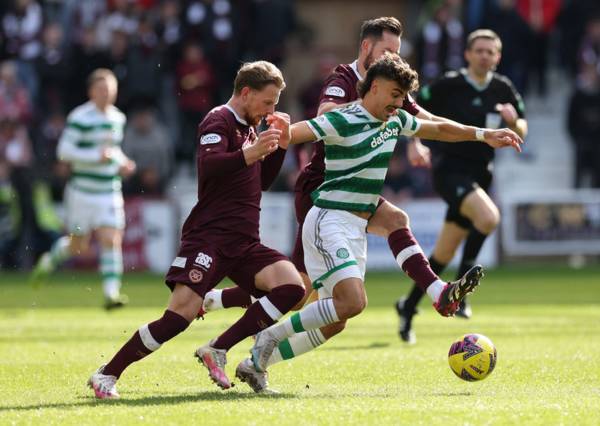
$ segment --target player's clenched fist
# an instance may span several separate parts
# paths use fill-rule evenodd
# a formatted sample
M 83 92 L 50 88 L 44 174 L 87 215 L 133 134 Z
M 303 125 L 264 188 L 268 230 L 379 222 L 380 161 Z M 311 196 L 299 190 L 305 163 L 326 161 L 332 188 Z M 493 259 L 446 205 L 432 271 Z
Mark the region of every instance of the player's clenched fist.
M 290 125 L 290 118 L 289 114 L 277 111 L 272 114 L 269 114 L 266 118 L 266 122 L 269 126 L 269 129 L 278 129 L 282 131 L 281 136 L 279 140 L 279 146 L 284 149 L 287 149 L 291 138 Z
M 282 131 L 275 128 L 269 128 L 268 130 L 261 132 L 256 140 L 252 143 L 242 148 L 243 150 L 245 160 L 248 165 L 252 164 L 257 161 L 262 159 L 273 152 L 278 148 L 279 141 L 281 137 Z

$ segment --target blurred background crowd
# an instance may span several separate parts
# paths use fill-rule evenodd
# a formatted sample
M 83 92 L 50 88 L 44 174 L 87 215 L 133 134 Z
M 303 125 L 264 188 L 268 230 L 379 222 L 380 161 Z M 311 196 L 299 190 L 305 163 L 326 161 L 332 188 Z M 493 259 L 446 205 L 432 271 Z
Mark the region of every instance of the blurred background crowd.
M 303 8 L 325 0 L 80 0 L 3 0 L 0 4 L 0 267 L 29 268 L 38 253 L 43 252 L 63 229 L 53 206 L 60 203 L 69 170 L 56 160 L 55 149 L 69 111 L 87 100 L 86 77 L 98 67 L 112 68 L 120 82 L 117 106 L 129 116 L 123 148 L 138 166 L 135 176 L 124 184 L 125 196 L 167 197 L 177 181 L 195 182 L 195 135 L 197 124 L 212 107 L 224 102 L 230 97 L 232 80 L 242 60 L 268 59 L 294 76 L 279 109 L 293 111 L 293 121 L 314 116 L 323 79 L 337 63 L 354 60 L 335 51 L 310 20 L 303 18 Z M 600 3 L 596 0 L 439 0 L 431 1 L 396 1 L 392 3 L 405 27 L 402 55 L 419 71 L 422 85 L 464 64 L 463 54 L 466 35 L 478 27 L 492 28 L 503 40 L 502 60 L 498 70 L 509 77 L 528 102 L 565 128 L 572 143 L 573 187 L 600 187 Z M 411 169 L 400 147 L 391 164 L 384 195 L 395 202 L 433 195 L 427 170 Z M 274 191 L 292 191 L 298 169 L 308 161 L 310 153 L 302 150 L 288 157 Z M 357 28 L 338 22 L 326 24 L 346 33 L 346 42 L 351 52 L 357 49 Z M 312 52 L 316 60 L 299 70 L 291 55 L 298 51 Z M 526 153 L 525 159 L 536 155 L 536 149 Z M 566 108 L 550 107 L 560 101 Z M 567 96 L 552 96 L 558 89 Z

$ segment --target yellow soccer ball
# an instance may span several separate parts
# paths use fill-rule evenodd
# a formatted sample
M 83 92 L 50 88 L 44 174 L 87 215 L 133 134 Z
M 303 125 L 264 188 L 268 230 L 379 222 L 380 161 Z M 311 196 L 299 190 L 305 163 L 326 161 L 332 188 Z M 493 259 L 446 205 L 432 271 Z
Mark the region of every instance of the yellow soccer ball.
M 495 368 L 497 359 L 497 352 L 495 347 L 489 338 L 480 334 L 466 334 L 452 344 L 449 351 L 448 358 L 449 364 L 453 372 L 460 378 L 467 381 L 477 381 L 482 380 L 488 376 Z

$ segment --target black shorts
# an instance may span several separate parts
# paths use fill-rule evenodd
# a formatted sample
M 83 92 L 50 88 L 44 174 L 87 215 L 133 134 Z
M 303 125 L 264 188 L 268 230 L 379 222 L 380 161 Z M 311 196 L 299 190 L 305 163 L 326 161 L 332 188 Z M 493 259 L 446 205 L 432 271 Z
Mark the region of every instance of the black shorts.
M 165 284 L 173 291 L 176 283 L 184 284 L 202 297 L 227 276 L 237 285 L 256 298 L 261 297 L 267 293 L 255 288 L 255 275 L 265 267 L 281 260 L 289 260 L 288 257 L 258 242 L 250 244 L 235 257 L 231 257 L 208 241 L 184 242 L 165 277 Z
M 460 207 L 465 197 L 477 188 L 481 188 L 487 193 L 491 185 L 493 176 L 492 177 L 491 165 L 483 165 L 475 166 L 459 162 L 448 162 L 440 164 L 432 170 L 434 190 L 444 199 L 448 206 L 446 217 L 446 221 L 453 222 L 466 229 L 471 228 L 471 221 L 467 218 L 460 214 Z

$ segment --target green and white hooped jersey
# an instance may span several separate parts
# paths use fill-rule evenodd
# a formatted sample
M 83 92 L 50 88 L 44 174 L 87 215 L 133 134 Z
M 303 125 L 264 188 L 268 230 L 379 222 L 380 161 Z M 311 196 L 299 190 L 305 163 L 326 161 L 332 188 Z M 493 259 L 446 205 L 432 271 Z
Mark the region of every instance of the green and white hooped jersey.
M 321 208 L 374 213 L 383 186 L 390 159 L 400 135 L 411 136 L 417 132 L 420 126 L 419 120 L 399 108 L 397 115 L 384 122 L 374 117 L 360 104 L 353 104 L 346 107 L 328 112 L 307 122 L 314 134 L 325 142 L 325 180 L 312 194 L 313 204 Z
M 110 106 L 106 112 L 100 111 L 93 102 L 89 101 L 74 109 L 67 118 L 66 126 L 61 136 L 57 149 L 58 158 L 71 164 L 71 174 L 70 185 L 80 191 L 90 193 L 106 193 L 121 191 L 121 178 L 119 174 L 119 169 L 126 159 L 121 149 L 126 119 L 125 115 L 116 107 Z M 113 159 L 109 162 L 100 162 L 103 147 L 113 147 Z

